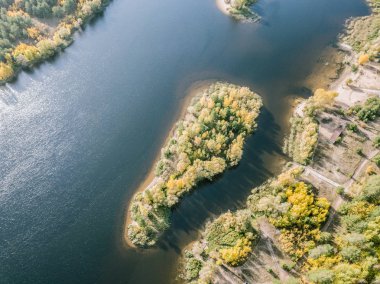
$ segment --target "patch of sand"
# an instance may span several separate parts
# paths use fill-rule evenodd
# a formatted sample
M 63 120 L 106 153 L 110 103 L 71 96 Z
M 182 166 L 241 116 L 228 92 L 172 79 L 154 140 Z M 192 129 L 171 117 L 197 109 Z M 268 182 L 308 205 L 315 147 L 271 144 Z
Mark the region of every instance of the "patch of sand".
M 230 15 L 228 9 L 229 11 L 230 5 L 225 2 L 225 0 L 216 0 L 216 4 L 219 10 L 226 15 Z
M 351 106 L 359 102 L 363 102 L 371 95 L 375 95 L 380 96 L 380 84 L 379 75 L 375 74 L 373 70 L 368 68 L 369 64 L 364 66 L 359 66 L 359 69 L 356 73 L 352 72 L 351 68 L 348 66 L 340 78 L 340 79 L 336 81 L 334 85 L 332 85 L 332 90 L 336 91 L 339 94 L 336 100 L 348 106 Z M 353 81 L 351 83 L 347 84 L 349 81 Z

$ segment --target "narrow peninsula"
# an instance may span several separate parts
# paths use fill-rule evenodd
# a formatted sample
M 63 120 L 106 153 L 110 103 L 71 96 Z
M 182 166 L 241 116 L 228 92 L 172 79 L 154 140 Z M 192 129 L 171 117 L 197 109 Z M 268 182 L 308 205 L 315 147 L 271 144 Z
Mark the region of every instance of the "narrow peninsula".
M 244 142 L 247 136 L 253 132 L 256 127 L 256 120 L 259 114 L 262 103 L 261 98 L 246 87 L 242 87 L 231 84 L 218 82 L 212 84 L 193 98 L 182 120 L 178 121 L 172 136 L 162 150 L 160 158 L 156 165 L 155 176 L 148 187 L 135 195 L 129 206 L 125 232 L 127 242 L 136 246 L 145 247 L 154 245 L 160 236 L 169 226 L 171 208 L 177 204 L 183 196 L 195 187 L 201 181 L 210 180 L 230 167 L 236 166 L 242 157 Z
M 56 0 L 20 0 L 16 1 L 10 0 L 2 0 L 0 11 L 0 85 L 10 81 L 15 78 L 18 72 L 23 69 L 27 69 L 51 57 L 72 43 L 74 32 L 82 28 L 95 16 L 103 11 L 104 7 L 108 4 L 109 0 L 83 0 L 79 1 L 71 0 L 64 0 L 60 1 Z
M 300 99 L 290 120 L 290 130 L 284 144 L 283 150 L 290 160 L 280 174 L 252 190 L 244 208 L 234 212 L 227 212 L 207 224 L 201 233 L 201 237 L 187 246 L 179 264 L 179 274 L 186 283 L 285 283 L 289 284 L 304 283 L 318 284 L 353 283 L 380 283 L 380 103 L 380 41 L 379 0 L 369 0 L 372 15 L 349 20 L 345 34 L 340 37 L 339 47 L 345 54 L 345 65 L 339 77 L 327 89 L 317 88 L 309 99 Z
M 217 7 L 225 14 L 230 16 L 239 21 L 248 22 L 255 22 L 259 20 L 260 18 L 258 14 L 253 11 L 252 11 L 251 7 L 256 3 L 256 0 L 216 0 Z

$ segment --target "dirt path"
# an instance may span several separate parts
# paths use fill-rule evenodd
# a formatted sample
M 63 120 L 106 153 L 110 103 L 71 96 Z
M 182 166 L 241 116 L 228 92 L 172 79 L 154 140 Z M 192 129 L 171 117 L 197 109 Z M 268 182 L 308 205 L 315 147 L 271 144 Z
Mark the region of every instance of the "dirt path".
M 322 231 L 324 231 L 328 230 L 331 224 L 335 219 L 336 214 L 337 216 L 338 210 L 338 209 L 340 206 L 344 201 L 341 196 L 337 194 L 337 195 L 334 201 L 331 206 L 334 210 L 335 211 L 331 214 L 329 216 L 327 221 L 322 228 Z
M 314 169 L 308 166 L 306 166 L 305 169 L 305 173 L 306 175 L 310 174 L 315 176 L 320 179 L 330 184 L 335 187 L 337 187 L 341 186 L 341 185 L 324 176 Z
M 275 264 L 277 270 L 279 274 L 278 275 L 279 279 L 282 283 L 286 281 L 286 280 L 289 276 L 287 272 L 280 266 L 278 257 L 277 256 L 274 251 L 272 244 L 273 243 L 275 238 L 273 234 L 273 230 L 271 229 L 269 225 L 266 221 L 263 221 L 259 223 L 260 229 L 261 232 L 269 251 L 274 264 Z
M 344 185 L 345 191 L 346 193 L 348 190 L 352 185 L 358 178 L 363 169 L 368 163 L 368 162 L 372 160 L 372 158 L 376 156 L 380 151 L 380 150 L 374 150 L 366 157 L 365 158 L 358 167 L 357 167 L 349 181 Z
M 344 184 L 344 192 L 347 193 L 349 189 L 355 181 L 356 180 L 357 180 L 361 173 L 364 168 L 372 158 L 376 156 L 380 151 L 380 150 L 373 150 L 368 157 L 364 159 L 361 163 L 356 169 L 351 179 Z M 334 213 L 329 216 L 328 220 L 325 224 L 322 229 L 322 231 L 326 231 L 330 226 L 332 222 L 335 218 L 337 211 L 340 206 L 344 201 L 341 196 L 337 195 L 331 207 L 334 208 Z

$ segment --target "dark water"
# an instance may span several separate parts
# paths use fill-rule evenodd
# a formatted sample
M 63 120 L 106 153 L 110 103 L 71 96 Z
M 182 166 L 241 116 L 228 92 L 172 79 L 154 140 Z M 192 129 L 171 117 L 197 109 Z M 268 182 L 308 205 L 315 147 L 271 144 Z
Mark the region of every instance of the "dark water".
M 334 42 L 347 17 L 369 13 L 366 6 L 359 0 L 260 0 L 257 9 L 263 17 L 262 23 L 252 25 L 236 23 L 218 11 L 213 0 L 177 0 L 147 1 L 114 0 L 102 16 L 79 35 L 75 43 L 56 59 L 39 67 L 30 73 L 23 73 L 16 82 L 0 89 L 0 283 L 171 283 L 174 278 L 176 264 L 181 248 L 196 238 L 197 230 L 203 226 L 205 221 L 229 208 L 236 208 L 242 205 L 251 188 L 278 171 L 282 162 L 280 147 L 286 125 L 285 117 L 289 111 L 288 95 L 304 95 L 301 82 L 309 73 L 324 47 Z M 122 229 L 125 206 L 147 171 L 170 127 L 189 86 L 197 80 L 219 79 L 249 86 L 262 95 L 266 106 L 260 118 L 260 128 L 247 144 L 241 165 L 217 179 L 215 183 L 202 185 L 199 190 L 186 197 L 174 213 L 172 226 L 156 249 L 141 252 L 123 248 Z

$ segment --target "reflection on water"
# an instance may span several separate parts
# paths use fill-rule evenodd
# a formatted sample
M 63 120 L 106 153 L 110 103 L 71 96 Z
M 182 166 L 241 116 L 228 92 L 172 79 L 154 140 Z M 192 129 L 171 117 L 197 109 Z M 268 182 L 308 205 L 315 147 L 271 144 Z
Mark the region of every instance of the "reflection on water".
M 197 237 L 197 232 L 207 220 L 227 210 L 242 206 L 251 188 L 280 170 L 283 161 L 280 149 L 289 109 L 287 97 L 299 93 L 300 83 L 308 74 L 323 48 L 335 39 L 347 17 L 367 13 L 367 7 L 359 0 L 261 0 L 256 8 L 263 17 L 262 22 L 254 25 L 237 23 L 218 11 L 213 0 L 120 1 L 114 0 L 103 15 L 79 35 L 75 43 L 55 59 L 27 73 L 22 73 L 17 81 L 2 88 L 0 94 L 0 283 L 169 283 L 174 281 L 176 262 L 182 248 Z M 125 206 L 148 170 L 173 121 L 174 115 L 185 95 L 185 91 L 194 81 L 217 79 L 248 86 L 263 96 L 265 107 L 259 121 L 259 130 L 247 141 L 242 163 L 210 183 L 205 183 L 182 201 L 173 214 L 172 225 L 155 249 L 140 251 L 123 248 L 122 231 Z

